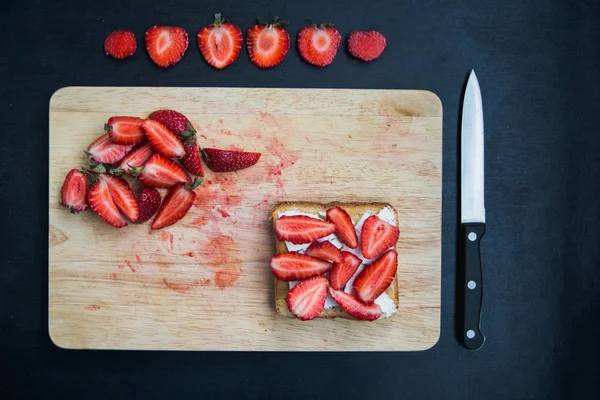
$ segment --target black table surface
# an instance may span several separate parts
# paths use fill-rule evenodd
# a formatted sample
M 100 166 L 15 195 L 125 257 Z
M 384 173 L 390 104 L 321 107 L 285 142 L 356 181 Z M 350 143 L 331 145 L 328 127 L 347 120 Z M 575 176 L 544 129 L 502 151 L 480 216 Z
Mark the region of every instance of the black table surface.
M 2 220 L 0 300 L 0 398 L 38 398 L 60 394 L 65 398 L 314 398 L 525 399 L 592 398 L 598 395 L 600 370 L 600 256 L 599 153 L 600 100 L 599 1 L 472 0 L 468 1 L 243 1 L 24 1 L 3 2 L 0 14 L 0 109 L 2 114 L 0 156 L 0 205 Z M 390 353 L 322 353 L 69 351 L 54 347 L 48 336 L 47 222 L 48 102 L 55 89 L 72 85 L 111 86 L 217 86 L 429 89 L 440 96 L 444 109 L 442 297 L 441 336 L 437 346 L 426 352 Z M 460 345 L 454 335 L 457 220 L 458 122 L 461 94 L 468 72 L 474 67 L 482 87 L 485 117 L 487 233 L 481 246 L 484 269 L 484 306 L 482 328 L 488 339 L 481 351 L 469 352 Z M 221 72 L 207 65 L 198 52 L 195 35 L 219 10 L 246 31 L 257 16 L 289 18 L 289 31 L 293 39 L 306 19 L 335 22 L 344 38 L 353 30 L 377 29 L 387 36 L 388 46 L 380 60 L 367 64 L 353 60 L 343 48 L 332 65 L 321 70 L 302 62 L 294 45 L 283 64 L 271 70 L 259 70 L 250 63 L 245 48 L 236 63 Z M 191 34 L 188 52 L 179 64 L 163 71 L 151 63 L 144 49 L 143 34 L 150 25 L 181 25 Z M 112 29 L 133 29 L 138 39 L 138 52 L 121 63 L 103 55 L 102 43 Z

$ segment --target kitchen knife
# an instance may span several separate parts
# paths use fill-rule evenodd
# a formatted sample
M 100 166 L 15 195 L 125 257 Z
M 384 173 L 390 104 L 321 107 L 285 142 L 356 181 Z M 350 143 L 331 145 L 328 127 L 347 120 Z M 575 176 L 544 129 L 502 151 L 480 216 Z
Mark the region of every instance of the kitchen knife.
M 462 341 L 467 348 L 474 350 L 479 348 L 484 344 L 485 338 L 480 330 L 480 321 L 482 306 L 482 270 L 480 254 L 480 241 L 485 232 L 484 183 L 484 130 L 482 101 L 479 83 L 474 71 L 471 71 L 467 84 L 463 100 L 461 132 L 461 232 L 462 259 L 460 267 L 461 277 L 464 310 L 461 336 Z

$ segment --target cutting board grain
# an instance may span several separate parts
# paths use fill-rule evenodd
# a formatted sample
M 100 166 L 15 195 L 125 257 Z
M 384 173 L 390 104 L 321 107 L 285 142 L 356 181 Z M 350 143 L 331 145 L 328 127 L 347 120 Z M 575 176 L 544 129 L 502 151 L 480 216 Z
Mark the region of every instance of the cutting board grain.
M 50 100 L 49 231 L 49 330 L 52 341 L 60 347 L 78 349 L 236 350 L 307 350 L 330 351 L 359 350 L 424 350 L 436 344 L 440 331 L 442 122 L 442 107 L 438 96 L 426 91 L 374 90 L 225 88 L 67 87 L 56 92 Z M 272 206 L 281 201 L 380 201 L 392 203 L 399 211 L 401 234 L 399 245 L 399 311 L 391 319 L 370 323 L 347 320 L 317 320 L 302 322 L 276 315 L 273 305 L 273 283 L 268 261 L 275 250 L 269 217 Z M 236 173 L 218 174 L 208 172 L 193 208 L 181 223 L 157 232 L 150 232 L 149 223 L 114 229 L 89 210 L 73 216 L 59 204 L 60 186 L 68 171 L 86 164 L 85 150 L 90 142 L 103 133 L 103 123 L 113 115 L 145 116 L 159 108 L 175 108 L 188 116 L 196 128 L 203 147 L 240 148 L 264 154 L 256 166 Z

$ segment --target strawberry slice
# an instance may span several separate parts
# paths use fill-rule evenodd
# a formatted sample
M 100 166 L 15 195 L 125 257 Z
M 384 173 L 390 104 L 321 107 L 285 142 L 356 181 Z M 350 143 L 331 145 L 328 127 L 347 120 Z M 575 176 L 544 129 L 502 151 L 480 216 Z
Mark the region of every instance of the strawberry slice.
M 61 196 L 60 204 L 69 208 L 72 213 L 76 213 L 88 209 L 88 193 L 89 187 L 87 181 L 88 175 L 80 170 L 72 169 L 67 175 L 61 188 L 60 194 Z
M 185 168 L 191 173 L 198 176 L 204 176 L 203 168 L 201 160 L 200 150 L 198 144 L 196 140 L 189 140 L 184 142 L 185 154 L 181 161 Z
M 147 50 L 153 62 L 159 66 L 165 68 L 180 61 L 188 47 L 189 41 L 187 32 L 182 27 L 164 26 L 153 26 L 147 30 L 145 37 Z
M 139 217 L 137 221 L 139 223 L 143 223 L 149 220 L 153 216 L 154 216 L 160 207 L 162 199 L 160 194 L 157 189 L 150 187 L 144 187 L 141 192 L 139 198 L 139 204 L 140 212 Z
M 368 259 L 375 258 L 391 247 L 395 245 L 398 239 L 400 232 L 398 228 L 386 222 L 374 215 L 373 215 L 366 219 L 363 225 L 361 233 L 361 250 L 364 257 Z
M 112 164 L 120 160 L 130 151 L 133 146 L 131 145 L 121 145 L 112 143 L 108 134 L 104 134 L 98 138 L 88 146 L 87 152 L 92 158 L 94 160 L 100 163 Z
M 335 28 L 333 24 L 326 23 L 318 25 L 309 25 L 301 29 L 298 38 L 298 48 L 301 55 L 304 60 L 311 64 L 319 67 L 323 67 L 332 63 L 340 46 L 341 38 L 339 31 Z
M 130 169 L 144 165 L 148 160 L 154 153 L 154 149 L 150 143 L 143 143 L 135 147 L 124 157 L 118 163 L 117 167 L 122 170 L 126 173 L 131 175 Z
M 160 154 L 153 154 L 148 160 L 143 167 L 139 167 L 130 169 L 130 173 L 138 178 L 144 185 L 159 188 L 169 188 L 179 183 L 193 183 L 191 176 L 178 164 L 172 160 L 161 156 Z
M 288 308 L 295 316 L 304 321 L 314 319 L 323 311 L 327 294 L 328 286 L 328 282 L 326 278 L 322 277 L 314 277 L 298 284 L 288 291 L 287 302 Z
M 98 178 L 105 181 L 108 185 L 111 198 L 119 210 L 123 214 L 132 222 L 136 222 L 139 217 L 139 206 L 137 200 L 133 191 L 125 179 L 106 174 L 99 174 Z
M 127 226 L 127 222 L 124 216 L 119 211 L 111 196 L 109 186 L 106 180 L 98 179 L 89 192 L 88 197 L 89 204 L 92 210 L 106 222 L 115 227 L 120 228 Z
M 348 38 L 348 49 L 353 56 L 367 62 L 377 59 L 383 52 L 386 46 L 386 39 L 384 35 L 376 31 L 353 31 Z
M 135 35 L 133 32 L 126 30 L 115 30 L 106 37 L 104 44 L 105 53 L 117 59 L 123 59 L 133 55 L 137 47 Z
M 392 282 L 396 273 L 398 265 L 397 254 L 395 250 L 390 249 L 374 262 L 359 273 L 354 281 L 353 286 L 356 295 L 359 300 L 366 304 L 372 304 L 381 294 L 385 292 Z
M 210 148 L 201 149 L 206 165 L 212 170 L 216 172 L 231 172 L 250 167 L 256 164 L 261 157 L 261 153 L 229 150 L 225 150 Z
M 197 38 L 199 48 L 203 56 L 208 63 L 216 68 L 221 69 L 233 63 L 237 58 L 240 52 L 242 44 L 242 33 L 240 28 L 228 22 L 222 17 L 220 13 L 216 13 L 213 24 L 205 27 L 198 33 Z
M 285 58 L 290 46 L 290 37 L 283 27 L 288 22 L 275 18 L 275 22 L 270 24 L 258 19 L 257 25 L 253 26 L 248 30 L 246 40 L 247 50 L 251 60 L 254 64 L 260 68 L 268 68 L 276 66 Z
M 341 262 L 335 262 L 332 267 L 329 279 L 333 289 L 338 290 L 343 289 L 346 284 L 349 280 L 355 273 L 362 262 L 360 258 L 353 254 L 344 250 L 342 253 L 343 261 Z
M 335 290 L 330 286 L 329 291 L 330 296 L 337 302 L 344 311 L 355 318 L 360 320 L 373 321 L 378 319 L 382 316 L 382 312 L 380 306 L 374 303 L 370 305 L 363 304 L 353 296 L 343 291 Z
M 305 252 L 306 255 L 330 261 L 337 263 L 341 263 L 343 260 L 343 256 L 341 251 L 328 241 L 321 242 L 314 242 L 309 246 Z
M 195 190 L 201 183 L 203 179 L 197 179 L 191 184 L 179 183 L 172 187 L 162 204 L 151 226 L 151 229 L 156 230 L 172 225 L 182 219 L 187 213 L 192 206 L 196 196 Z
M 333 223 L 310 217 L 301 215 L 296 216 L 283 216 L 275 222 L 275 232 L 278 240 L 290 242 L 294 244 L 301 244 L 310 243 L 316 240 L 332 234 L 335 230 L 335 226 Z
M 288 282 L 306 279 L 315 276 L 320 275 L 330 270 L 332 266 L 330 262 L 294 252 L 290 252 L 286 253 L 280 253 L 271 258 L 270 265 L 274 276 L 279 280 Z
M 178 139 L 176 135 L 165 126 L 159 122 L 151 119 L 147 119 L 142 122 L 142 127 L 156 152 L 167 158 L 171 158 L 175 157 L 180 158 L 184 156 L 185 150 L 182 142 Z
M 326 214 L 327 220 L 333 222 L 335 225 L 336 229 L 335 233 L 339 240 L 347 246 L 353 249 L 358 248 L 358 239 L 355 228 L 349 215 L 346 211 L 339 207 L 335 207 L 327 210 Z
M 140 143 L 146 139 L 145 133 L 142 129 L 142 124 L 143 120 L 141 118 L 124 116 L 117 116 L 115 117 L 111 117 L 105 125 L 104 128 L 113 143 L 123 145 L 134 145 Z

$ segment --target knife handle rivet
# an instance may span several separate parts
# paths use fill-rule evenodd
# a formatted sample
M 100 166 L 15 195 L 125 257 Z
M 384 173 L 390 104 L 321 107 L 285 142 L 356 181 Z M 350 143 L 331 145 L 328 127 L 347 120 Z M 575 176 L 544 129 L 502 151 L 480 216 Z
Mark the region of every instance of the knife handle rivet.
M 467 338 L 471 339 L 474 338 L 475 334 L 476 333 L 472 330 L 468 330 L 466 333 Z
M 468 239 L 471 241 L 475 241 L 477 238 L 477 234 L 474 232 L 470 232 L 468 235 Z
M 470 280 L 467 284 L 468 289 L 472 290 L 476 288 L 476 282 L 472 280 Z

